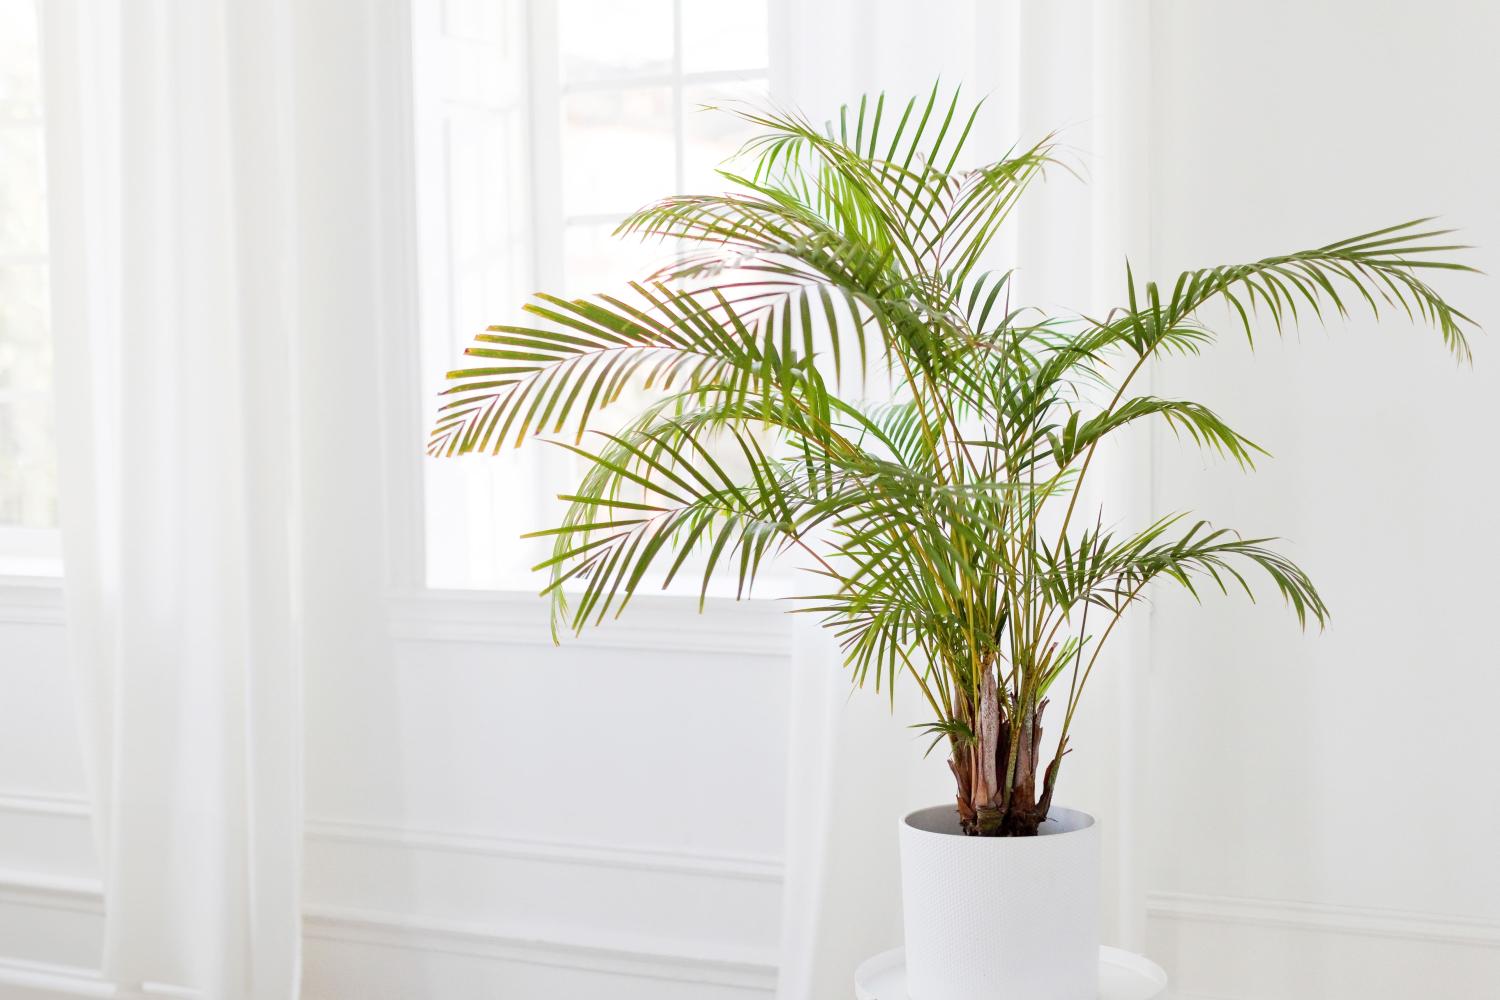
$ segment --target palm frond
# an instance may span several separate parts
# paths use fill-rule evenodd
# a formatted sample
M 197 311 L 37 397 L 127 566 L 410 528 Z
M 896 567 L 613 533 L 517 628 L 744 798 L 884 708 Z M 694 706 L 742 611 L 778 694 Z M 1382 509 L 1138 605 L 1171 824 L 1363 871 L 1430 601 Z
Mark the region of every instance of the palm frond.
M 1429 324 L 1454 356 L 1467 361 L 1473 322 L 1429 283 L 1435 274 L 1469 271 L 1450 232 L 1420 219 L 1294 253 L 1184 272 L 1168 286 L 1139 282 L 1127 262 L 1125 303 L 1101 316 L 1049 316 L 1014 302 L 1010 271 L 982 269 L 1009 214 L 1028 186 L 1064 164 L 1050 136 L 979 163 L 966 162 L 980 109 L 937 87 L 905 102 L 866 97 L 820 128 L 792 108 L 735 106 L 728 110 L 759 130 L 741 153 L 749 166 L 725 172 L 737 193 L 667 197 L 628 216 L 619 234 L 687 246 L 687 252 L 624 292 L 575 299 L 539 294 L 525 306 L 525 323 L 492 327 L 475 337 L 471 366 L 451 371 L 428 446 L 434 456 L 496 451 L 544 436 L 585 464 L 560 524 L 544 531 L 554 550 L 536 569 L 548 573 L 554 633 L 583 629 L 620 613 L 639 592 L 692 576 L 701 601 L 715 578 L 729 578 L 743 597 L 771 562 L 794 551 L 809 572 L 795 609 L 816 615 L 838 639 L 853 680 L 890 692 L 898 676 L 918 687 L 933 712 L 927 733 L 950 748 L 966 829 L 994 833 L 996 812 L 1024 828 L 1044 815 L 1080 696 L 1117 622 L 1157 584 L 1252 595 L 1268 581 L 1302 623 L 1326 623 L 1329 609 L 1306 574 L 1267 540 L 1174 515 L 1134 532 L 1072 523 L 1097 448 L 1113 433 L 1150 419 L 1248 469 L 1264 451 L 1204 404 L 1131 392 L 1154 356 L 1199 353 L 1214 341 L 1209 306 L 1223 302 L 1248 337 L 1364 307 Z M 1066 678 L 1068 691 L 1056 751 L 1036 795 L 1036 735 L 1049 690 Z M 604 421 L 599 414 L 631 399 L 632 419 Z
M 1122 339 L 1141 354 L 1152 352 L 1164 336 L 1212 300 L 1222 298 L 1233 307 L 1247 339 L 1254 343 L 1254 316 L 1259 310 L 1269 314 L 1277 331 L 1302 318 L 1304 309 L 1320 322 L 1327 306 L 1340 316 L 1348 316 L 1347 300 L 1360 300 L 1377 316 L 1393 309 L 1436 328 L 1449 350 L 1462 361 L 1473 360 L 1465 329 L 1474 325 L 1471 318 L 1451 305 L 1420 276 L 1426 270 L 1473 272 L 1474 268 L 1462 263 L 1430 256 L 1469 249 L 1466 245 L 1445 240 L 1454 230 L 1425 228 L 1433 219 L 1424 217 L 1304 251 L 1265 258 L 1251 263 L 1211 267 L 1185 272 L 1176 279 L 1169 298 L 1151 281 L 1140 291 L 1127 267 L 1130 307 L 1114 322 Z

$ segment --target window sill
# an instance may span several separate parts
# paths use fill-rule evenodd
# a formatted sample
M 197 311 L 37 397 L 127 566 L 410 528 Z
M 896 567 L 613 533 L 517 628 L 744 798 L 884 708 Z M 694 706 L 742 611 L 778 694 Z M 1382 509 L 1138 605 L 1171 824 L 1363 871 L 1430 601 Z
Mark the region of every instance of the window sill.
M 8 560 L 0 563 L 0 624 L 60 625 L 64 624 L 63 583 L 60 575 L 12 575 Z
M 575 635 L 567 631 L 560 636 L 561 645 L 592 649 L 628 649 L 783 657 L 791 649 L 792 627 L 786 602 L 761 598 L 737 601 L 731 598 L 709 597 L 700 612 L 696 597 L 644 594 L 633 599 L 624 614 Z M 547 601 L 531 593 L 508 591 L 427 590 L 399 591 L 389 595 L 387 621 L 392 639 L 408 642 L 453 642 L 531 646 L 552 644 Z M 0 574 L 0 624 L 62 626 L 65 622 L 62 577 Z
M 28 580 L 39 580 L 45 585 L 47 581 L 60 581 L 63 575 L 63 565 L 60 558 L 48 556 L 35 557 L 25 556 L 0 555 L 0 582 L 24 582 Z
M 653 594 L 636 596 L 622 615 L 577 634 L 563 632 L 559 644 L 582 648 L 635 649 L 782 656 L 790 649 L 791 625 L 785 602 L 765 599 L 737 600 L 710 596 L 699 613 L 697 597 Z M 391 636 L 398 641 L 470 642 L 515 645 L 552 645 L 548 602 L 534 593 L 513 591 L 445 590 L 427 589 L 392 593 L 389 616 Z

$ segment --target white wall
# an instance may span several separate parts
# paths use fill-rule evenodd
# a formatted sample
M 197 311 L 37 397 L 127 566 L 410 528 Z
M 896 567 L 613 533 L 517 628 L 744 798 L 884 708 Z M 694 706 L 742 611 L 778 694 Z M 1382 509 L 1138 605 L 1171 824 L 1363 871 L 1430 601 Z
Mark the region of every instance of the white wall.
M 774 986 L 780 902 L 789 628 L 774 607 L 712 608 L 701 618 L 676 602 L 649 607 L 613 628 L 555 650 L 532 598 L 452 597 L 400 600 L 391 608 L 390 657 L 319 664 L 309 682 L 306 995 L 312 1000 L 352 997 L 737 998 L 769 994 Z M 101 900 L 67 680 L 58 588 L 27 585 L 0 589 L 0 896 L 0 998 L 96 994 Z
M 12 980 L 19 966 L 15 960 L 87 967 L 99 962 L 98 885 L 85 791 L 82 757 L 64 657 L 61 596 L 58 586 L 13 585 L 0 578 L 0 995 L 9 999 Z
M 787 651 L 786 624 L 758 613 L 686 617 L 675 607 L 655 609 L 558 650 L 552 647 L 534 599 L 413 600 L 396 609 L 394 655 L 388 664 L 336 667 L 309 701 L 309 731 L 319 734 L 309 760 L 308 996 L 740 996 L 772 987 L 779 913 Z
M 1188 996 L 1243 1000 L 1398 1000 L 1430 996 L 1485 997 L 1500 990 L 1500 818 L 1489 717 L 1500 682 L 1481 630 L 1498 593 L 1485 568 L 1498 553 L 1486 520 L 1497 478 L 1494 429 L 1500 376 L 1484 341 L 1474 371 L 1456 371 L 1429 335 L 1358 320 L 1327 338 L 1315 332 L 1250 353 L 1232 339 L 1201 361 L 1159 373 L 1158 390 L 1201 396 L 1278 455 L 1251 479 L 1158 439 L 1151 490 L 1162 509 L 1189 505 L 1227 524 L 1288 535 L 1336 611 L 1330 631 L 1303 637 L 1275 603 L 1159 601 L 1151 619 L 1142 696 L 1105 688 L 1093 761 L 1076 763 L 1071 790 L 1128 820 L 1135 844 L 1116 846 L 1121 893 L 1148 890 L 1147 944 Z M 309 523 L 318 526 L 308 582 L 329 614 L 311 625 L 308 683 L 308 997 L 730 998 L 769 994 L 775 975 L 790 635 L 772 607 L 717 609 L 702 619 L 665 605 L 557 652 L 545 646 L 535 603 L 499 598 L 386 597 L 382 582 L 419 562 L 400 544 L 421 530 L 395 457 L 419 450 L 420 422 L 363 393 L 348 401 L 310 395 Z M 1113 237 L 1158 273 L 1311 244 L 1411 215 L 1443 211 L 1485 247 L 1500 247 L 1499 143 L 1484 115 L 1498 15 L 1479 5 L 1157 3 L 1149 4 L 1151 87 L 1143 100 L 1108 101 L 1119 66 L 1143 66 L 1143 48 L 1084 1 L 1022 11 L 1035 43 L 1014 73 L 973 57 L 991 87 L 1020 79 L 1032 101 L 1103 141 L 1139 125 L 1152 171 L 1150 218 Z M 0 998 L 101 994 L 84 970 L 97 959 L 98 901 L 54 587 L 0 586 Z M 321 365 L 347 381 L 380 382 L 404 371 L 410 309 L 392 278 L 409 265 L 399 245 L 352 257 L 337 250 L 382 230 L 401 165 L 367 177 L 356 164 L 403 139 L 348 104 L 364 73 L 376 81 L 375 109 L 400 92 L 400 65 L 362 61 L 353 48 L 300 54 L 306 97 L 299 139 L 306 175 L 308 306 L 330 331 Z M 334 37 L 384 38 L 400 5 L 310 4 L 302 16 Z M 1139 204 L 1097 158 L 1090 168 L 1111 193 L 1066 220 L 1069 233 Z M 1069 32 L 1087 32 L 1119 65 L 1067 80 Z M 1495 316 L 1492 278 L 1453 283 L 1481 320 Z M 1398 81 L 1365 98 L 1350 84 L 1388 64 Z M 339 462 L 358 468 L 350 479 L 311 474 Z M 400 428 L 382 452 L 381 420 Z M 1493 248 L 1474 260 L 1497 272 Z
M 1187 992 L 1233 1000 L 1378 1000 L 1500 996 L 1500 745 L 1494 736 L 1500 677 L 1490 632 L 1500 588 L 1493 571 L 1500 549 L 1492 512 L 1500 482 L 1500 361 L 1492 335 L 1478 337 L 1473 371 L 1456 366 L 1431 332 L 1360 316 L 1324 335 L 1313 327 L 1250 351 L 1233 333 L 1207 356 L 1159 372 L 1157 391 L 1203 399 L 1276 456 L 1249 478 L 1159 436 L 1155 496 L 1161 509 L 1189 508 L 1248 533 L 1283 535 L 1334 611 L 1329 630 L 1301 635 L 1277 601 L 1161 599 L 1153 619 L 1148 711 L 1148 803 L 1141 811 L 1148 861 L 1151 948 Z M 1435 212 L 1480 248 L 1467 259 L 1492 275 L 1441 281 L 1457 302 L 1494 328 L 1500 267 L 1500 139 L 1490 105 L 1500 83 L 1494 55 L 1500 10 L 1488 3 L 1274 2 L 1251 4 L 1160 2 L 1154 5 L 1153 257 L 1156 274 L 1293 250 Z
M 559 651 L 549 648 L 542 601 L 405 593 L 419 577 L 421 416 L 417 411 L 410 219 L 401 209 L 410 194 L 406 6 L 397 0 L 296 4 L 287 36 L 295 39 L 298 314 L 309 331 L 298 403 L 305 424 L 301 465 L 307 711 L 306 995 L 312 1000 L 352 997 L 735 998 L 767 994 L 774 984 L 780 899 L 789 627 L 768 608 L 697 616 L 679 604 L 643 608 L 619 627 Z M 67 675 L 58 586 L 0 585 L 0 998 L 109 994 L 97 977 L 101 902 Z

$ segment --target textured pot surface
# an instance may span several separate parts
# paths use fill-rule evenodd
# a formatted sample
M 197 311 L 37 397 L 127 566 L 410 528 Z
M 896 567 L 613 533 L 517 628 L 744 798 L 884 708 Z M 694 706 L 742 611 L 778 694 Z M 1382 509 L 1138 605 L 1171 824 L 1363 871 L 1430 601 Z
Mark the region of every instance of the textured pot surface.
M 1097 1000 L 1099 984 L 1099 841 L 1096 823 L 1089 814 L 1062 808 L 1052 809 L 1038 836 L 1023 838 L 966 837 L 960 831 L 957 810 L 951 805 L 915 811 L 903 820 L 900 831 L 907 983 L 910 1000 Z

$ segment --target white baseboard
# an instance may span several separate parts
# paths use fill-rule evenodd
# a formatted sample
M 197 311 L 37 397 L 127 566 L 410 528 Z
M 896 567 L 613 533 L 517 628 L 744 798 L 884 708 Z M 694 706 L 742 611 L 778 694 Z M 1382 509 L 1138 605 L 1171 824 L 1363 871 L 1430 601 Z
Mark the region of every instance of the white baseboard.
M 99 997 L 116 997 L 115 987 L 103 979 L 97 972 L 78 968 L 25 961 L 20 959 L 0 957 L 0 998 L 8 1000 L 38 996 Z
M 0 957 L 0 997 L 4 1000 L 29 1000 L 33 997 L 79 997 L 127 999 L 127 995 L 116 985 L 105 980 L 97 970 L 27 961 L 19 959 Z M 161 984 L 147 983 L 140 990 L 131 992 L 128 997 L 169 998 L 176 1000 L 203 1000 L 197 991 Z
M 632 944 L 532 939 L 490 927 L 359 909 L 310 906 L 306 909 L 304 934 L 308 939 L 440 955 L 458 955 L 501 962 L 544 966 L 641 979 L 696 984 L 770 993 L 775 988 L 777 969 L 772 956 L 691 954 Z M 29 1000 L 34 996 L 116 997 L 121 995 L 95 971 L 0 956 L 0 1000 Z M 102 915 L 103 889 L 97 880 L 0 871 L 0 903 L 40 909 L 61 909 Z M 193 996 L 190 992 L 163 986 L 148 988 L 146 995 L 168 997 Z

